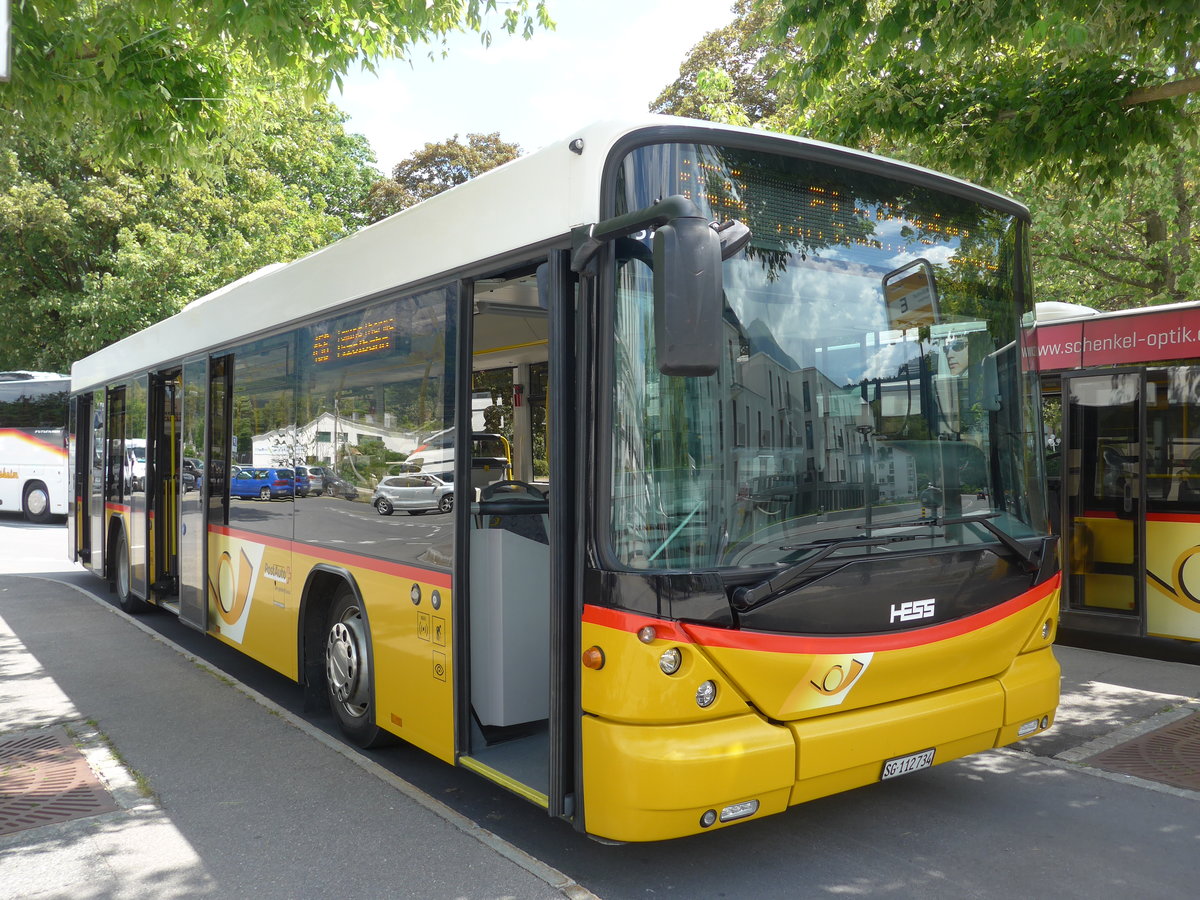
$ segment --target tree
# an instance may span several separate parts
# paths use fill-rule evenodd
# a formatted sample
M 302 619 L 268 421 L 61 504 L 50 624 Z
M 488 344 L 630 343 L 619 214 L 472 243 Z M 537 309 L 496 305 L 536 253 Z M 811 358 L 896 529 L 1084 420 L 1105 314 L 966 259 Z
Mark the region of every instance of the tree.
M 1200 280 L 1200 254 L 1193 253 L 1198 156 L 1193 99 L 1181 93 L 1195 87 L 1195 27 L 1183 27 L 1200 17 L 1190 4 L 1171 3 L 1152 7 L 1165 17 L 1146 25 L 1152 6 L 1139 2 L 1019 4 L 1001 9 L 972 3 L 899 0 L 822 4 L 759 0 L 736 8 L 740 18 L 699 42 L 681 68 L 681 77 L 656 100 L 670 99 L 671 111 L 731 122 L 730 103 L 749 111 L 762 109 L 756 78 L 733 77 L 731 86 L 710 77 L 754 59 L 758 73 L 776 72 L 772 112 L 750 119 L 771 130 L 788 131 L 883 153 L 993 185 L 1024 199 L 1032 209 L 1036 290 L 1040 299 L 1058 299 L 1112 309 L 1191 299 Z M 1096 113 L 1097 97 L 1116 97 L 1106 112 Z
M 1034 216 L 1033 249 L 1036 268 L 1036 297 L 1082 303 L 1105 311 L 1196 299 L 1200 278 L 1200 254 L 1193 250 L 1197 238 L 1194 210 L 1200 202 L 1200 151 L 1189 141 L 1181 141 L 1170 149 L 1142 148 L 1133 152 L 1129 172 L 1115 181 L 1111 190 L 1086 201 L 1068 184 L 1053 182 L 1036 185 L 1036 195 L 1029 197 Z
M 271 102 L 280 82 L 300 81 L 310 102 L 315 102 L 357 62 L 369 70 L 384 58 L 405 56 L 426 42 L 441 43 L 448 34 L 462 29 L 479 32 L 486 43 L 493 23 L 507 32 L 531 35 L 535 27 L 553 27 L 542 0 L 508 0 L 501 14 L 497 0 L 311 0 L 301 3 L 213 0 L 203 3 L 179 3 L 166 0 L 14 0 L 12 11 L 12 82 L 0 86 L 0 112 L 27 132 L 62 141 L 82 133 L 81 150 L 102 162 L 169 164 L 203 159 L 213 150 L 237 146 L 244 136 L 239 123 L 262 104 Z
M 1189 0 L 1009 0 L 1003 4 L 958 0 L 850 0 L 840 3 L 780 0 L 781 11 L 769 33 L 784 49 L 772 55 L 776 86 L 800 115 L 791 121 L 792 130 L 815 133 L 832 140 L 861 147 L 883 134 L 925 144 L 964 175 L 996 178 L 1032 171 L 1043 177 L 1073 177 L 1082 185 L 1104 185 L 1126 172 L 1126 157 L 1136 147 L 1168 147 L 1178 132 L 1195 133 L 1182 99 L 1200 90 L 1200 6 Z
M 372 222 L 409 207 L 518 157 L 521 151 L 519 145 L 503 141 L 498 132 L 488 134 L 468 134 L 466 144 L 460 142 L 457 134 L 447 141 L 428 144 L 393 167 L 392 179 L 376 183 L 372 188 L 367 203 Z
M 719 95 L 717 104 L 733 104 L 740 108 L 748 122 L 755 122 L 776 113 L 778 100 L 767 71 L 760 65 L 770 46 L 763 35 L 779 14 L 778 2 L 759 3 L 754 0 L 736 0 L 733 7 L 734 19 L 728 25 L 710 32 L 693 47 L 681 65 L 679 77 L 665 88 L 650 106 L 650 111 L 710 120 L 723 109 L 728 115 L 729 107 L 705 108 L 715 90 Z M 715 73 L 724 73 L 723 79 Z
M 0 248 L 0 296 L 4 297 L 6 314 L 0 321 L 0 368 L 64 369 L 70 362 L 178 311 L 185 303 L 269 263 L 286 262 L 330 243 L 361 224 L 361 200 L 375 176 L 372 155 L 363 138 L 344 134 L 342 113 L 321 103 L 308 110 L 294 102 L 285 117 L 258 128 L 258 137 L 241 149 L 221 180 L 199 179 L 185 172 L 169 173 L 138 168 L 100 169 L 91 160 L 86 135 L 62 143 L 0 128 Z

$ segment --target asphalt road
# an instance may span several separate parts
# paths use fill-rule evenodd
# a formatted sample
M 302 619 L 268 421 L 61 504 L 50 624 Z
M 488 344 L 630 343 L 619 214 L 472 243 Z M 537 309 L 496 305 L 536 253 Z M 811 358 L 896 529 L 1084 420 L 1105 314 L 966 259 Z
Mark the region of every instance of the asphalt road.
M 995 751 L 798 807 L 783 814 L 693 838 L 646 845 L 604 846 L 575 833 L 570 827 L 467 771 L 454 769 L 412 748 L 398 747 L 367 754 L 389 770 L 605 899 L 658 897 L 920 897 L 925 898 L 1096 897 L 1179 898 L 1195 894 L 1195 854 L 1200 842 L 1200 794 L 1165 790 L 1050 757 L 1107 729 L 1106 714 L 1118 725 L 1123 704 L 1162 705 L 1155 693 L 1090 690 L 1086 703 L 1064 703 L 1056 730 L 1028 749 Z M 335 732 L 329 714 L 304 712 L 297 686 L 158 611 L 143 617 L 144 623 L 321 729 Z M 44 573 L 82 587 L 107 600 L 105 584 L 65 561 L 65 533 L 61 526 L 33 527 L 11 516 L 0 516 L 0 561 L 17 559 L 23 571 Z M 1163 695 L 1197 696 L 1197 667 L 1163 662 L 1151 673 Z M 402 517 L 387 527 L 406 530 L 428 527 L 417 518 Z M 1107 687 L 1093 671 L 1078 677 L 1080 685 Z M 1077 658 L 1103 672 L 1103 654 Z

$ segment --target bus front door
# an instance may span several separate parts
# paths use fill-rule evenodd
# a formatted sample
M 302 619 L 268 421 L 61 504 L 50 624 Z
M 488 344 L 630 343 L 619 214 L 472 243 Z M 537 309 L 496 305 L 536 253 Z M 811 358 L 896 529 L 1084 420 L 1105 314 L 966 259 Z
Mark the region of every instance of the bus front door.
M 580 355 L 574 343 L 574 287 L 565 250 L 536 271 L 533 267 L 473 285 L 470 341 L 461 354 L 471 360 L 472 408 L 459 408 L 458 435 L 476 433 L 477 440 L 458 439 L 455 453 L 456 510 L 468 526 L 458 567 L 466 589 L 468 670 L 460 716 L 460 763 L 544 807 L 551 816 L 570 818 L 574 811 L 575 743 L 578 703 L 573 665 L 578 665 L 576 629 L 579 617 L 574 580 L 577 525 L 574 487 L 582 477 L 578 454 L 572 452 L 576 422 L 574 367 Z M 483 438 L 480 428 L 503 435 L 511 448 L 511 459 Z
M 1064 573 L 1062 627 L 1124 635 L 1145 634 L 1145 469 L 1142 437 L 1145 426 L 1145 383 L 1143 371 L 1118 370 L 1099 375 L 1069 375 L 1062 378 L 1063 439 Z

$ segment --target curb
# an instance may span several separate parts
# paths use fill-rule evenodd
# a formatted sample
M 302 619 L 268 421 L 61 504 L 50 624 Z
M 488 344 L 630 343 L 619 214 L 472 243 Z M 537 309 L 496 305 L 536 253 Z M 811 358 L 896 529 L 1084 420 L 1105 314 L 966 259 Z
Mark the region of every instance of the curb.
M 195 665 L 216 677 L 294 727 L 388 785 L 460 831 L 472 837 L 571 900 L 602 900 L 598 896 L 555 868 L 539 860 L 479 825 L 372 760 L 362 757 L 351 748 L 310 724 L 257 691 L 243 684 L 228 673 L 167 638 L 78 585 L 41 575 L 17 575 L 47 582 L 76 591 L 174 651 Z M 85 737 L 89 728 L 99 746 L 94 752 L 103 769 L 96 772 L 106 779 L 106 773 L 119 770 L 116 780 L 124 779 L 142 802 L 150 802 L 143 799 L 132 778 L 104 743 L 101 735 L 88 723 L 76 722 Z M 141 804 L 128 808 L 119 800 L 124 812 L 141 811 Z M 91 765 L 93 757 L 84 752 Z

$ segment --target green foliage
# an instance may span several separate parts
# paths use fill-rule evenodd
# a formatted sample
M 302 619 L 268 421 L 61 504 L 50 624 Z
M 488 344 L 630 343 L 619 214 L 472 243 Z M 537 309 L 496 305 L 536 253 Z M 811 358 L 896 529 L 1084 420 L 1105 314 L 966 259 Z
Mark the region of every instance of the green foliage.
M 656 104 L 665 111 L 729 121 L 728 104 L 738 104 L 755 124 L 894 156 L 985 183 L 1022 198 L 1032 207 L 1036 296 L 1114 309 L 1193 299 L 1200 281 L 1192 210 L 1200 197 L 1200 153 L 1192 91 L 1200 89 L 1200 7 L 1189 1 L 1121 0 L 999 3 L 994 0 L 853 0 L 837 4 L 794 0 L 753 0 L 736 8 L 737 20 L 699 42 Z M 732 88 L 700 77 L 719 67 L 732 73 Z
M 748 127 L 751 123 L 750 117 L 734 99 L 735 84 L 731 76 L 722 69 L 701 70 L 696 77 L 696 94 L 702 100 L 699 113 L 702 119 L 743 127 Z
M 972 0 L 851 0 L 838 4 L 781 0 L 781 11 L 769 34 L 784 47 L 771 56 L 776 86 L 797 112 L 776 122 L 797 131 L 856 146 L 873 143 L 880 134 L 927 146 L 941 164 L 971 178 L 1008 178 L 1030 171 L 1045 179 L 1069 172 L 1086 184 L 1102 186 L 1121 176 L 1131 147 L 1167 147 L 1178 132 L 1195 130 L 1180 99 L 1153 99 L 1165 84 L 1181 95 L 1200 88 L 1197 39 L 1200 34 L 1200 8 L 1190 0 L 1065 0 L 1051 4 L 1026 0 L 1001 3 Z
M 461 143 L 456 135 L 444 142 L 429 143 L 393 167 L 392 179 L 378 182 L 373 186 L 367 200 L 368 214 L 372 222 L 409 207 L 518 157 L 521 151 L 519 145 L 503 141 L 498 132 L 488 134 L 467 134 L 467 143 Z
M 1106 311 L 1196 299 L 1200 285 L 1200 253 L 1195 253 L 1196 233 L 1195 210 L 1200 203 L 1200 152 L 1191 141 L 1181 140 L 1165 151 L 1145 147 L 1131 153 L 1124 175 L 1114 182 L 1111 190 L 1089 200 L 1073 180 L 1032 183 L 1026 187 L 1034 217 L 1033 242 L 1037 299 L 1083 303 Z
M 500 11 L 498 0 L 253 0 L 210 0 L 201 4 L 158 0 L 15 0 L 12 7 L 12 82 L 0 86 L 0 110 L 29 133 L 57 141 L 81 140 L 92 158 L 109 164 L 197 162 L 209 158 L 214 146 L 236 147 L 244 133 L 241 122 L 274 97 L 280 83 L 299 82 L 310 104 L 318 101 L 356 63 L 371 71 L 382 59 L 405 56 L 427 41 L 443 47 L 446 35 L 461 30 L 476 31 L 487 44 L 493 26 L 529 37 L 536 27 L 552 28 L 543 0 L 509 0 Z
M 651 105 L 650 111 L 710 120 L 728 121 L 735 105 L 748 122 L 754 122 L 774 114 L 778 104 L 776 95 L 770 86 L 768 71 L 759 65 L 769 48 L 761 33 L 768 28 L 779 13 L 778 2 L 757 3 L 753 0 L 736 0 L 733 6 L 735 18 L 729 25 L 711 32 L 693 47 L 681 65 L 679 77 L 662 91 Z M 716 85 L 711 80 L 718 71 L 726 78 Z
M 0 128 L 0 260 L 0 292 L 7 313 L 0 321 L 0 368 L 66 369 L 72 361 L 176 312 L 189 301 L 268 263 L 289 261 L 327 244 L 361 225 L 362 200 L 375 176 L 370 151 L 360 137 L 344 135 L 342 114 L 320 103 L 308 110 L 296 102 L 257 133 L 230 162 L 222 181 L 203 180 L 185 172 L 167 174 L 138 168 L 105 169 L 95 166 L 86 136 L 58 142 Z

